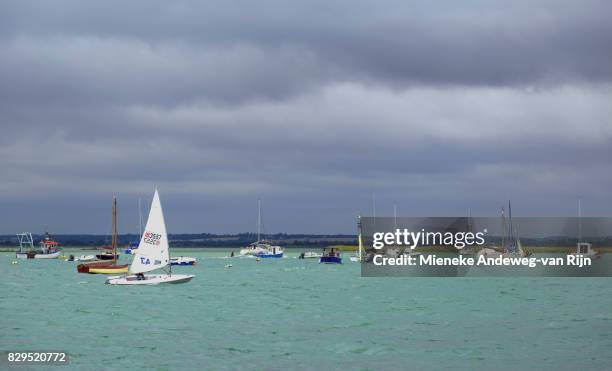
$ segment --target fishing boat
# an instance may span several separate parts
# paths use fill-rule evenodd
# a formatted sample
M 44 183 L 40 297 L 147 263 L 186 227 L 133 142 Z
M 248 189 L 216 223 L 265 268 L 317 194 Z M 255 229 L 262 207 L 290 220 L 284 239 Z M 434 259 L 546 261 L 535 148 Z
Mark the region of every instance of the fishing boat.
M 339 248 L 335 247 L 325 247 L 327 248 L 323 248 L 322 255 L 320 258 L 319 262 L 321 263 L 330 264 L 342 264 L 341 251 Z
M 40 242 L 40 249 L 36 250 L 34 248 L 32 235 L 28 232 L 17 234 L 20 245 L 19 250 L 16 254 L 16 258 L 23 259 L 54 259 L 59 257 L 61 253 L 61 249 L 57 246 L 60 244 L 52 239 L 47 231 L 45 231 L 45 236 Z
M 155 285 L 165 283 L 184 283 L 190 281 L 195 275 L 175 274 L 172 273 L 172 265 L 170 264 L 169 247 L 168 239 L 162 207 L 157 188 L 155 190 L 146 226 L 136 253 L 129 268 L 129 273 L 121 276 L 112 276 L 107 278 L 106 284 L 115 285 Z M 168 267 L 168 272 L 163 274 L 144 274 L 152 271 L 165 268 Z
M 77 269 L 78 273 L 101 274 L 118 274 L 128 272 L 128 264 L 117 264 L 118 257 L 117 250 L 117 245 L 118 241 L 117 234 L 117 201 L 116 197 L 113 197 L 112 220 L 112 228 L 111 249 L 112 247 L 111 255 L 115 257 L 110 261 L 104 261 L 85 264 L 78 264 Z M 97 258 L 100 255 L 96 255 Z
M 262 200 L 258 199 L 258 226 L 257 241 L 252 243 L 245 248 L 241 249 L 240 254 L 242 256 L 254 256 L 258 258 L 282 258 L 284 255 L 283 249 L 279 246 L 273 245 L 267 241 L 261 239 L 261 201 Z
M 179 257 L 175 257 L 170 259 L 171 265 L 186 266 L 195 265 L 197 261 L 197 259 L 193 257 L 185 257 L 181 256 Z

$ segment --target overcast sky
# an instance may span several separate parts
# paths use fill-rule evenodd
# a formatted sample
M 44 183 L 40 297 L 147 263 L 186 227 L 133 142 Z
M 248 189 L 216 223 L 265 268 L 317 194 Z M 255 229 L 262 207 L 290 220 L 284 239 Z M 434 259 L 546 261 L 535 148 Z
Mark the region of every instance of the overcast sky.
M 392 215 L 394 202 L 405 216 L 458 215 L 497 215 L 502 203 L 511 198 L 515 215 L 575 215 L 578 196 L 582 198 L 583 214 L 612 216 L 612 3 L 608 1 L 285 1 L 25 1 L 0 1 L 0 233 L 41 232 L 46 226 L 53 233 L 108 233 L 112 194 L 119 196 L 119 232 L 137 232 L 137 198 L 148 204 L 155 186 L 159 187 L 169 232 L 238 232 L 255 230 L 258 196 L 263 199 L 265 228 L 267 232 L 354 233 L 357 213 L 372 214 L 372 193 L 376 195 L 376 215 Z

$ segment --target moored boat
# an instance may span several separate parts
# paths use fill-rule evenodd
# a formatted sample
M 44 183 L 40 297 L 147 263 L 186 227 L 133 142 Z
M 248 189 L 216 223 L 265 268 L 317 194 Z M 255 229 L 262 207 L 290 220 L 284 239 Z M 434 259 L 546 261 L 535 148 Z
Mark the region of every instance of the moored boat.
M 31 233 L 27 232 L 17 234 L 20 245 L 19 251 L 16 254 L 16 258 L 23 259 L 54 259 L 60 257 L 61 253 L 61 248 L 59 248 L 59 243 L 52 239 L 46 230 L 43 240 L 40 241 L 40 249 L 35 250 L 33 244 L 33 239 Z
M 240 254 L 242 256 L 254 256 L 257 258 L 282 258 L 284 255 L 284 251 L 280 246 L 272 245 L 267 241 L 261 239 L 261 201 L 262 200 L 258 199 L 258 217 L 257 226 L 258 230 L 257 235 L 257 241 L 252 243 L 245 248 L 241 249 Z
M 191 265 L 195 265 L 197 261 L 197 259 L 192 257 L 185 257 L 181 256 L 179 257 L 175 257 L 170 259 L 171 265 L 186 266 Z
M 323 248 L 323 250 L 322 255 L 320 259 L 320 263 L 331 264 L 340 264 L 342 263 L 341 252 L 339 248 L 333 247 L 326 247 L 328 248 Z
M 302 252 L 298 257 L 298 259 L 318 259 L 322 257 L 322 254 L 320 253 L 315 252 L 311 251 L 305 251 L 307 252 Z
M 103 261 L 99 261 L 90 263 L 80 264 L 76 267 L 79 273 L 100 274 L 118 274 L 127 272 L 128 268 L 128 264 L 117 264 L 117 260 L 119 256 L 117 253 L 117 201 L 116 197 L 113 197 L 112 220 L 112 237 L 110 249 L 112 249 L 109 255 L 114 257 L 110 259 L 100 259 Z M 100 256 L 98 253 L 96 257 Z

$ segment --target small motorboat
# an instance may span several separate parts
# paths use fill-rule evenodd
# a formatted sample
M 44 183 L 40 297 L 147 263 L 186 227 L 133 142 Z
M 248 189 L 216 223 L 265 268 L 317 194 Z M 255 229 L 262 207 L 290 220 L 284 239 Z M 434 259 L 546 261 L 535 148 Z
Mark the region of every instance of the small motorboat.
M 298 257 L 298 259 L 320 259 L 322 256 L 322 254 L 320 253 L 309 251 L 305 251 L 307 252 L 302 252 Z
M 192 257 L 185 257 L 181 256 L 179 257 L 175 257 L 170 259 L 170 264 L 173 265 L 185 266 L 190 265 L 195 265 L 197 261 L 197 259 Z
M 333 247 L 326 247 L 328 248 L 323 248 L 323 252 L 321 257 L 320 258 L 320 263 L 331 264 L 342 264 L 341 252 L 339 248 Z
M 567 255 L 582 256 L 587 257 L 593 259 L 597 259 L 601 257 L 602 253 L 597 251 L 592 248 L 592 243 L 580 242 L 578 243 L 577 244 L 576 251 L 573 253 Z
M 82 255 L 78 257 L 75 257 L 71 255 L 71 257 L 74 259 L 70 260 L 69 258 L 69 261 L 78 261 L 82 262 L 95 261 L 96 259 L 95 255 Z

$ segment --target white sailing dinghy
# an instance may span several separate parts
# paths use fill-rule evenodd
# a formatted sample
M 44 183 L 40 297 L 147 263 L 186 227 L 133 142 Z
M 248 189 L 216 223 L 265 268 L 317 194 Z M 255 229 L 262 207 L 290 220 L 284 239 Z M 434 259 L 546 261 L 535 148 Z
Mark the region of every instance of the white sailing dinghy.
M 156 189 L 153 198 L 145 230 L 142 236 L 127 275 L 109 277 L 106 281 L 106 284 L 117 285 L 155 285 L 163 283 L 182 283 L 190 281 L 195 275 L 172 274 L 169 253 L 169 246 L 163 212 L 157 189 Z M 159 274 L 145 275 L 144 273 L 166 267 L 170 268 L 167 274 Z

